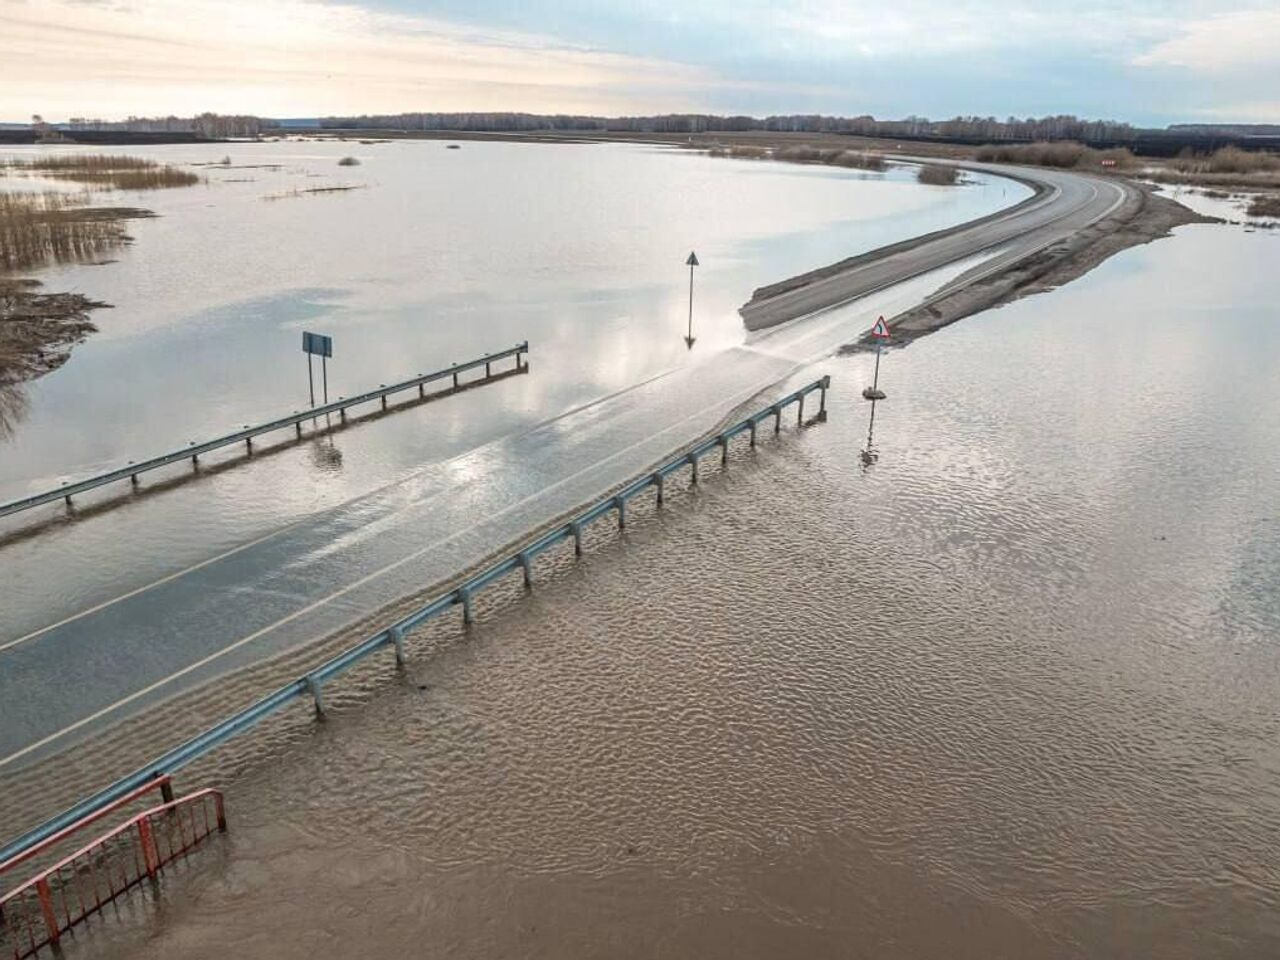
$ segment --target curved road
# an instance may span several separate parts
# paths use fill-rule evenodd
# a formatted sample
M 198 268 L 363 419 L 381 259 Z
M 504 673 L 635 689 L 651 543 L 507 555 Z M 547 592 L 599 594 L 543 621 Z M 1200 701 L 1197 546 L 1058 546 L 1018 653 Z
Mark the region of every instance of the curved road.
M 967 273 L 949 289 L 999 270 L 1108 217 L 1139 191 L 1120 181 L 1071 172 L 965 163 L 962 167 L 1032 182 L 1041 189 L 1038 195 L 1004 212 L 859 257 L 838 268 L 815 272 L 819 276 L 802 287 L 748 303 L 741 312 L 748 329 L 757 330 L 835 306 L 974 255 L 1000 248 L 999 253 L 976 274 Z
M 1045 190 L 1012 210 L 854 260 L 831 275 L 743 310 L 754 324 L 805 318 L 750 337 L 746 343 L 575 410 L 523 433 L 510 435 L 379 490 L 22 636 L 0 634 L 0 778 L 148 705 L 261 658 L 329 636 L 388 603 L 442 580 L 630 477 L 715 426 L 739 406 L 864 333 L 878 312 L 892 316 L 916 305 L 942 287 L 992 271 L 1101 220 L 1123 203 L 1131 188 L 1110 180 L 1064 172 L 981 166 L 984 171 L 1039 182 Z

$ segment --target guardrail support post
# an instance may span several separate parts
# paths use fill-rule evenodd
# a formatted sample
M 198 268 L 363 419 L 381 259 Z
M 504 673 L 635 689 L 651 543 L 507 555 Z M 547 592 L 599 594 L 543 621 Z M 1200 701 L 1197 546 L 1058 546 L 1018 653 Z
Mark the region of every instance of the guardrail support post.
M 162 782 L 160 787 L 162 800 L 165 803 L 172 803 L 175 798 L 172 782 L 166 779 Z
M 225 833 L 227 830 L 227 821 L 225 811 L 224 796 L 219 792 L 214 795 L 216 820 L 219 831 Z
M 402 628 L 398 626 L 392 626 L 389 631 L 391 640 L 394 648 L 396 664 L 398 668 L 403 668 L 406 663 L 406 658 L 404 646 L 404 636 Z
M 653 474 L 653 481 L 656 486 L 657 491 L 656 502 L 657 506 L 661 507 L 664 499 L 664 476 L 660 473 Z
M 465 587 L 460 587 L 457 592 L 463 607 L 463 621 L 464 625 L 471 625 L 474 621 L 471 591 Z
M 802 393 L 798 399 L 798 417 L 797 422 L 798 426 L 803 425 L 804 401 L 805 397 Z
M 570 525 L 574 541 L 575 556 L 581 557 L 582 553 L 582 531 L 581 524 L 574 520 Z
M 418 383 L 418 389 L 420 398 L 425 398 L 425 385 L 422 383 Z
M 386 410 L 388 405 L 387 400 L 387 395 L 383 394 L 381 398 L 381 406 L 384 411 Z
M 525 550 L 518 554 L 518 560 L 522 570 L 524 587 L 527 589 L 532 587 L 532 563 L 530 555 Z
M 296 437 L 301 438 L 302 436 L 302 427 L 300 421 L 295 424 Z
M 620 530 L 625 528 L 626 509 L 625 500 L 621 497 L 614 497 L 613 504 L 617 511 L 618 517 L 618 526 Z
M 47 878 L 42 878 L 36 882 L 36 889 L 48 936 L 48 942 L 52 945 L 58 944 L 60 937 L 59 925 L 54 910 L 51 892 Z
M 485 368 L 485 375 L 486 379 L 489 379 L 491 375 L 491 363 L 488 361 L 486 361 Z
M 756 448 L 757 432 L 757 424 L 753 419 L 750 423 L 750 448 Z
M 820 404 L 819 417 L 825 418 L 826 410 L 825 408 L 827 392 L 830 380 L 829 375 L 823 378 L 821 382 L 820 393 Z
M 452 375 L 453 388 L 456 390 L 459 385 L 458 374 L 455 369 Z M 456 367 L 456 363 L 452 365 Z
M 698 483 L 698 459 L 696 454 L 692 453 L 687 458 L 691 468 L 691 486 L 696 486 Z
M 775 420 L 775 435 L 780 434 L 781 424 L 782 410 L 780 406 L 776 405 L 773 408 L 773 412 Z
M 305 679 L 306 685 L 313 698 L 316 716 L 322 719 L 325 717 L 325 708 L 322 691 L 322 685 L 313 677 L 309 675 Z
M 722 466 L 727 465 L 728 455 L 728 438 L 722 434 L 716 439 L 722 451 Z

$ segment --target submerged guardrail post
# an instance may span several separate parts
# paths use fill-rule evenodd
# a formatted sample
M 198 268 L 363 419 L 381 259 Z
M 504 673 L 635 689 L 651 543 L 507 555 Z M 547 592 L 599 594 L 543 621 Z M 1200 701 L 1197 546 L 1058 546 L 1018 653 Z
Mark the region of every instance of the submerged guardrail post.
M 456 391 L 459 385 L 458 374 L 456 370 L 452 373 L 452 381 L 453 387 Z M 451 365 L 456 367 L 456 362 Z
M 772 408 L 772 412 L 774 416 L 775 423 L 774 430 L 775 436 L 780 434 L 782 414 L 782 409 L 780 405 L 774 405 Z
M 617 512 L 618 518 L 618 525 L 619 529 L 625 528 L 626 512 L 626 507 L 625 500 L 620 496 L 615 496 L 612 502 Z
M 325 717 L 325 707 L 322 690 L 322 683 L 309 674 L 305 679 L 305 684 L 313 699 L 316 716 L 322 719 Z
M 749 443 L 751 448 L 755 448 L 757 439 L 757 426 L 754 418 L 750 423 L 749 434 L 750 432 L 750 441 Z
M 526 589 L 531 588 L 533 584 L 532 579 L 532 560 L 527 550 L 523 551 L 518 554 L 518 561 L 522 570 L 523 584 Z
M 690 453 L 687 460 L 691 468 L 691 486 L 696 486 L 698 483 L 698 458 L 696 453 Z
M 570 522 L 570 527 L 574 542 L 575 556 L 581 557 L 582 553 L 582 530 L 581 523 L 577 521 Z
M 459 588 L 457 592 L 458 596 L 463 608 L 463 624 L 468 625 L 473 624 L 474 620 L 472 602 L 472 591 L 468 588 L 464 586 Z
M 805 395 L 801 393 L 798 399 L 798 414 L 797 425 L 802 427 L 803 423 L 804 403 Z
M 663 504 L 664 494 L 664 475 L 660 472 L 656 472 L 652 477 L 652 481 L 656 487 L 656 502 L 659 507 Z
M 403 668 L 406 663 L 406 658 L 404 644 L 404 635 L 403 630 L 400 626 L 396 625 L 389 628 L 389 633 L 394 650 L 397 668 Z
M 830 375 L 825 375 L 820 382 L 820 405 L 819 416 L 825 418 L 826 410 L 826 402 L 827 392 L 830 382 Z
M 722 451 L 722 466 L 727 465 L 728 457 L 728 439 L 726 435 L 722 434 L 716 439 Z

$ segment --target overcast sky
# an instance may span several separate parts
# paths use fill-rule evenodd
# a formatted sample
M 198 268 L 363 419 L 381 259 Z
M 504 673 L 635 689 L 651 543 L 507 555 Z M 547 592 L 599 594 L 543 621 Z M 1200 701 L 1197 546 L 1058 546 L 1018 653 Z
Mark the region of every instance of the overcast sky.
M 0 119 L 106 117 L 211 111 L 293 116 L 422 110 L 512 110 L 610 114 L 671 112 L 873 114 L 880 117 L 1070 113 L 1160 125 L 1180 121 L 1280 122 L 1280 0 L 1261 3 L 1231 0 L 807 0 L 350 0 L 0 0 Z

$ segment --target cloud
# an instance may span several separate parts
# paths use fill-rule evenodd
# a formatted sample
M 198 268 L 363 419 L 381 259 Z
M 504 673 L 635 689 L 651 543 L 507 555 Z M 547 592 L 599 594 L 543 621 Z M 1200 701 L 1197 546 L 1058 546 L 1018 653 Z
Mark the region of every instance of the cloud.
M 497 110 L 627 112 L 685 108 L 704 90 L 722 83 L 706 68 L 570 45 L 543 36 L 468 28 L 423 17 L 375 12 L 351 3 L 320 3 L 307 0 L 119 0 L 87 4 L 80 0 L 43 0 L 39 4 L 0 0 L 0 115 L 125 115 L 133 113 L 253 112 L 274 115 L 415 110 Z
M 1280 10 L 1253 10 L 1227 13 L 1188 22 L 1181 26 L 1177 35 L 1163 41 L 1133 59 L 1134 65 L 1146 67 L 1176 67 L 1212 72 L 1280 65 Z

